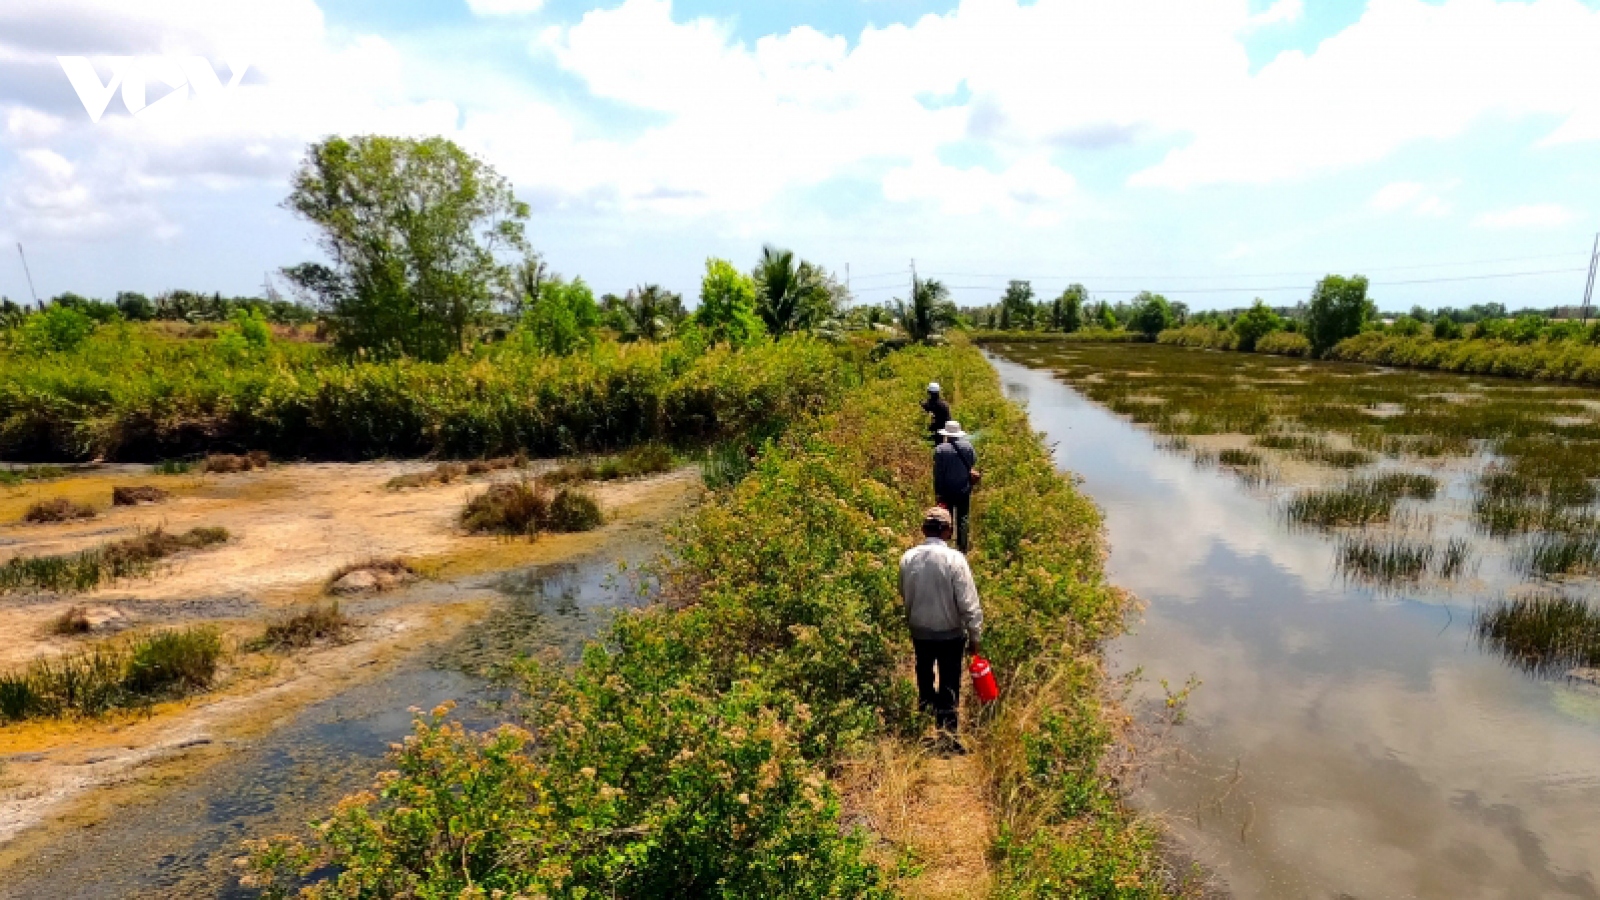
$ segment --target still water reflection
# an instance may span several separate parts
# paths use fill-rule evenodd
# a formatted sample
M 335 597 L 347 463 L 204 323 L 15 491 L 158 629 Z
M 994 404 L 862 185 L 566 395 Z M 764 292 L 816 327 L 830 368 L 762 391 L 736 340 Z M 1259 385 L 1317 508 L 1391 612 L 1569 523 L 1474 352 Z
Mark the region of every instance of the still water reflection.
M 1600 898 L 1600 691 L 1589 685 L 1525 677 L 1477 648 L 1471 633 L 1473 593 L 1373 594 L 1336 577 L 1332 542 L 1322 535 L 1286 532 L 1265 500 L 1222 473 L 1196 469 L 1185 456 L 1159 451 L 1151 435 L 1082 397 L 1047 373 L 995 358 L 1008 393 L 1027 405 L 1033 424 L 1054 442 L 1057 464 L 1084 477 L 1083 488 L 1104 508 L 1111 545 L 1110 577 L 1149 603 L 1142 622 L 1112 650 L 1114 666 L 1143 670 L 1135 700 L 1160 699 L 1161 679 L 1180 687 L 1192 674 L 1202 682 L 1168 748 L 1157 754 L 1137 801 L 1169 822 L 1173 833 L 1238 897 Z

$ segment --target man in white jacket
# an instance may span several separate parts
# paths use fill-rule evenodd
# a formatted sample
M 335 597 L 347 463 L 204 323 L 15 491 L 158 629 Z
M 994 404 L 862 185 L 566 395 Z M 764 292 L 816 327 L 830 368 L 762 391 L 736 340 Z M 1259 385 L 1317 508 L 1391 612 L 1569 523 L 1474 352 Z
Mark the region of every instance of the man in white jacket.
M 923 530 L 925 541 L 902 555 L 899 573 L 899 586 L 915 651 L 920 707 L 933 712 L 937 728 L 953 740 L 958 724 L 957 712 L 964 649 L 978 654 L 983 618 L 980 601 L 966 556 L 947 544 L 954 530 L 950 512 L 935 506 L 924 513 Z

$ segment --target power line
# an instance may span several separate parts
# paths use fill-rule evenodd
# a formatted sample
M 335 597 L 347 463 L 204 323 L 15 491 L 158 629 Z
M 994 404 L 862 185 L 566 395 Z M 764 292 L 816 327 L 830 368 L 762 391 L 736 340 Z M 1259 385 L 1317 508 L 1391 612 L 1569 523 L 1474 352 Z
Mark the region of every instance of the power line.
M 1587 272 L 1588 268 L 1569 268 L 1447 277 L 1377 282 L 1370 282 L 1370 287 L 1406 286 L 1411 285 L 1445 283 Z M 1273 286 L 1185 288 L 1162 290 L 1157 293 L 1172 294 L 1243 293 L 1281 291 L 1307 291 L 1306 284 Z M 949 290 L 971 290 L 996 291 L 1005 289 L 998 285 L 945 285 Z M 1121 290 L 1108 293 L 1139 293 L 1131 290 Z
M 1135 275 L 1088 274 L 1058 275 L 1040 275 L 1021 277 L 1015 275 L 941 271 L 925 273 L 931 275 L 964 278 L 1003 278 L 1009 280 L 1150 280 L 1277 277 L 1326 274 L 1327 270 L 1298 270 L 1260 273 L 1157 274 Z M 1410 271 L 1414 270 L 1562 258 L 1576 259 L 1580 254 L 1565 253 L 1397 266 L 1351 266 L 1337 267 L 1345 271 L 1383 272 L 1388 271 Z

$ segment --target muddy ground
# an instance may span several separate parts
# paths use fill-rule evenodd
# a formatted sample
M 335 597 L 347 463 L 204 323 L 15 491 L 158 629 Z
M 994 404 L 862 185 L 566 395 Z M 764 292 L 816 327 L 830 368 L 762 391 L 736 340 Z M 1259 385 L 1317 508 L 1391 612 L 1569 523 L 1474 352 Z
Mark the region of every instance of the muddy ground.
M 35 843 L 66 829 L 91 826 L 132 795 L 145 795 L 229 756 L 231 748 L 279 727 L 309 705 L 381 675 L 418 651 L 449 640 L 489 613 L 498 594 L 468 576 L 577 557 L 641 529 L 656 529 L 685 510 L 703 491 L 697 473 L 689 468 L 657 477 L 589 486 L 606 514 L 607 524 L 593 533 L 543 536 L 536 540 L 466 535 L 455 526 L 460 507 L 492 481 L 523 477 L 526 472 L 501 472 L 444 485 L 395 492 L 384 487 L 391 478 L 427 468 L 423 463 L 386 463 L 285 465 L 239 474 L 154 476 L 144 467 L 120 465 L 0 492 L 0 559 L 74 551 L 157 527 L 179 531 L 198 526 L 225 526 L 233 537 L 219 548 L 181 555 L 150 576 L 80 595 L 0 594 L 0 667 L 9 668 L 144 628 L 211 623 L 223 628 L 234 649 L 215 690 L 143 712 L 92 720 L 41 721 L 0 727 L 0 872 Z M 284 610 L 323 597 L 328 576 L 342 566 L 372 557 L 398 557 L 414 565 L 425 579 L 402 590 L 340 600 L 357 624 L 353 641 L 290 654 L 247 651 L 242 645 Z M 38 526 L 19 522 L 28 503 L 64 496 L 99 508 L 96 519 Z M 113 485 L 153 484 L 173 494 L 167 502 L 136 507 L 111 507 Z M 95 627 L 88 635 L 67 638 L 50 633 L 50 622 L 71 606 L 85 606 Z

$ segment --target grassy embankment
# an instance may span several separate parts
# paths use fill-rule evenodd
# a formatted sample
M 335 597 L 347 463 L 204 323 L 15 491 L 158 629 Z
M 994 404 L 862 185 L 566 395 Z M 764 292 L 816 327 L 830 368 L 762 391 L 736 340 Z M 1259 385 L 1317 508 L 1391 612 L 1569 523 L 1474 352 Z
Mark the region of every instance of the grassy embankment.
M 1326 359 L 1469 374 L 1600 384 L 1600 345 L 1592 338 L 1544 338 L 1527 341 L 1474 338 L 1440 339 L 1425 335 L 1408 336 L 1382 331 L 1370 331 L 1342 340 L 1328 351 Z M 1144 336 L 1134 332 L 1095 330 L 1067 334 L 1018 332 L 980 332 L 974 336 L 979 343 L 1144 342 Z M 1236 332 L 1207 325 L 1194 325 L 1164 330 L 1157 338 L 1158 343 L 1189 348 L 1240 351 L 1240 339 Z M 1302 334 L 1279 331 L 1261 337 L 1251 353 L 1308 358 L 1312 345 Z
M 836 347 L 797 338 L 736 351 L 677 342 L 623 344 L 607 341 L 568 357 L 537 355 L 510 344 L 490 345 L 443 363 L 345 361 L 324 346 L 281 342 L 243 352 L 215 339 L 175 339 L 136 326 L 108 326 L 68 353 L 0 353 L 0 458 L 41 460 L 154 460 L 228 449 L 268 451 L 276 458 L 350 459 L 431 455 L 472 458 L 514 453 L 557 454 L 625 447 L 656 440 L 691 444 L 738 434 L 773 420 L 803 415 L 837 393 L 842 376 L 852 375 Z
M 951 385 L 964 419 L 982 430 L 986 484 L 976 510 L 973 562 L 990 623 L 984 644 L 1002 678 L 1003 699 L 969 726 L 984 779 L 970 806 L 988 805 L 997 896 L 1160 896 L 1151 830 L 1127 814 L 1101 766 L 1115 727 L 1103 704 L 1098 647 L 1122 625 L 1123 597 L 1102 581 L 1100 517 L 1058 473 L 1023 413 L 1003 398 L 994 374 L 973 349 L 959 348 L 895 353 L 831 413 L 802 419 L 763 453 L 748 476 L 698 509 L 674 536 L 675 559 L 662 603 L 618 619 L 572 671 L 525 662 L 519 675 L 523 724 L 476 735 L 444 721 L 444 710 L 421 722 L 371 793 L 349 797 L 307 841 L 280 837 L 255 848 L 256 878 L 285 890 L 331 863 L 340 873 L 321 887 L 327 897 L 438 895 L 841 897 L 889 896 L 908 885 L 916 860 L 880 865 L 866 835 L 843 826 L 834 778 L 886 740 L 913 743 L 925 724 L 916 714 L 907 640 L 895 592 L 897 557 L 910 544 L 928 495 L 928 451 L 915 405 L 929 379 Z

